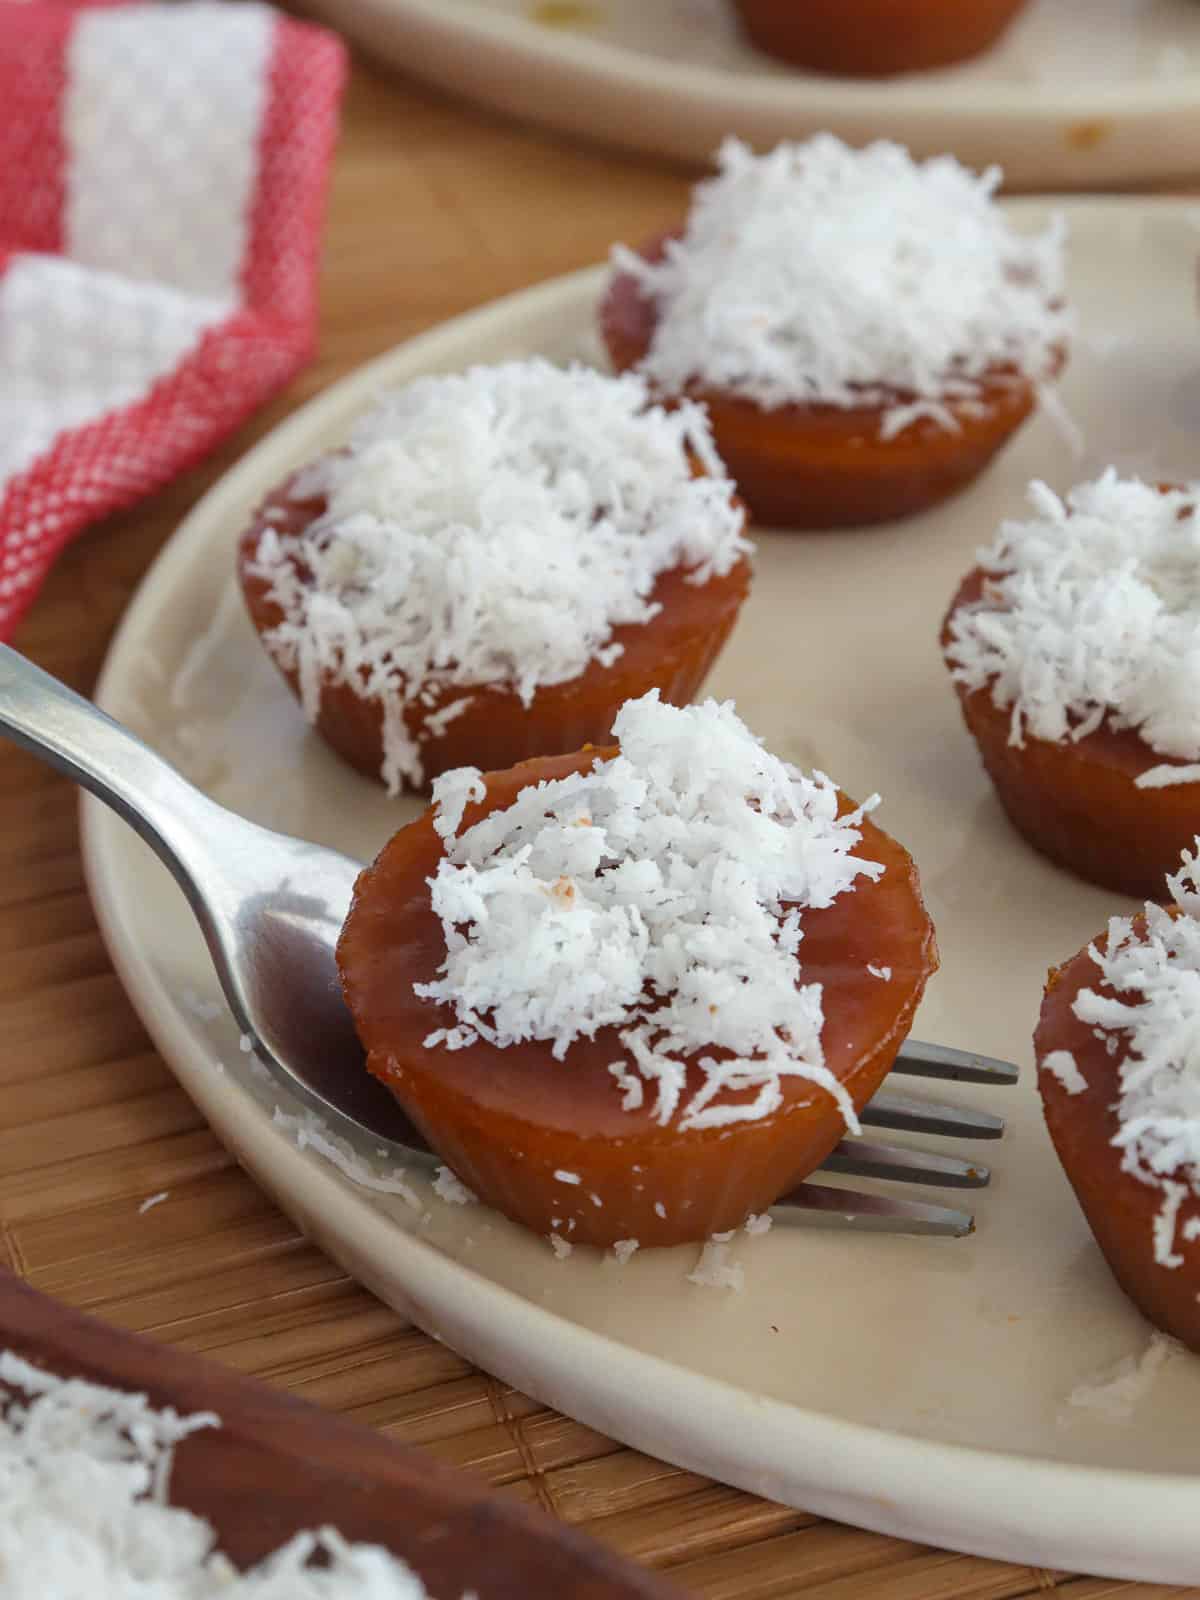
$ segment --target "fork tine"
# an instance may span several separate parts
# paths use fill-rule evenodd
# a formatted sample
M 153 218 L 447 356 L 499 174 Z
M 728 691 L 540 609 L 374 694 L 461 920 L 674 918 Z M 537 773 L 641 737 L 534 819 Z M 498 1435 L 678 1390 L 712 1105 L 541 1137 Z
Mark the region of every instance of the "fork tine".
M 898 1073 L 965 1082 L 974 1082 L 999 1086 L 1017 1083 L 1019 1076 L 1018 1065 L 994 1058 L 908 1038 L 901 1046 L 891 1070 Z
M 1004 1130 L 1004 1120 L 992 1113 L 880 1091 L 859 1114 L 863 1125 L 912 1132 L 968 1138 L 999 1138 Z
M 779 1200 L 772 1208 L 783 1220 L 851 1231 L 887 1232 L 962 1237 L 974 1231 L 974 1218 L 969 1214 L 961 1211 L 808 1182 L 802 1184 Z
M 822 1170 L 853 1176 L 912 1182 L 935 1186 L 970 1188 L 986 1186 L 990 1180 L 990 1170 L 981 1164 L 918 1149 L 887 1145 L 855 1138 L 842 1141 L 822 1165 Z

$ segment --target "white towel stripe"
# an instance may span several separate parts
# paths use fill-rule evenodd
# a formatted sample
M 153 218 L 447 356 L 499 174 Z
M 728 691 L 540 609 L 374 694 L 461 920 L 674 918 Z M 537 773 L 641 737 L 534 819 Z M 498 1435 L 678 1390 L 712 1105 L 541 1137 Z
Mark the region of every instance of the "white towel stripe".
M 236 298 L 257 168 L 259 130 L 266 102 L 273 33 L 272 14 L 263 6 L 194 1 L 173 7 L 133 4 L 80 16 L 71 35 L 63 123 L 67 153 L 65 254 L 80 263 L 143 281 L 153 280 L 196 295 Z

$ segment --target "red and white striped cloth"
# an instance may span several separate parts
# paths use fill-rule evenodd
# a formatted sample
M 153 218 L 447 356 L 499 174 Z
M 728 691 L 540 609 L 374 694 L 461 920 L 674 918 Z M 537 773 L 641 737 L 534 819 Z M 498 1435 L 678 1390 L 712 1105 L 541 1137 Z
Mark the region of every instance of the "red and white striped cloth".
M 0 0 L 0 638 L 10 634 L 63 545 L 91 521 L 136 501 L 193 463 L 294 375 L 314 351 L 319 234 L 344 68 L 343 48 L 333 36 L 254 3 L 96 4 Z

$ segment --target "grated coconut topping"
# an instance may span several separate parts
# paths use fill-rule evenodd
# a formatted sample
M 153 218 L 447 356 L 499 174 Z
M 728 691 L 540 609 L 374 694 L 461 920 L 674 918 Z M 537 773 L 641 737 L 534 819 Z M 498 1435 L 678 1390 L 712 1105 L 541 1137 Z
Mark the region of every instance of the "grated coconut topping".
M 630 1079 L 654 1093 L 656 1119 L 696 1129 L 762 1118 L 779 1108 L 784 1078 L 802 1078 L 832 1094 L 851 1129 L 859 1127 L 848 1095 L 823 1062 L 821 985 L 802 981 L 803 914 L 882 874 L 882 866 L 851 856 L 866 806 L 839 819 L 837 788 L 822 774 L 807 776 L 765 751 L 726 702 L 676 709 L 653 692 L 622 707 L 614 726 L 621 753 L 583 773 L 527 787 L 508 808 L 491 813 L 448 844 L 431 884 L 432 906 L 442 920 L 447 952 L 435 981 L 415 986 L 418 996 L 453 1007 L 458 1025 L 431 1032 L 424 1044 L 460 1048 L 480 1038 L 501 1048 L 526 1039 L 549 1042 L 561 1062 L 575 1040 L 614 1026 L 628 1055 L 608 1068 L 628 1110 L 640 1102 L 627 1091 Z M 702 1085 L 687 1092 L 688 1063 L 701 1069 Z
M 403 708 L 459 688 L 509 690 L 528 706 L 539 687 L 574 680 L 593 660 L 609 666 L 621 653 L 613 628 L 648 622 L 660 608 L 650 597 L 659 575 L 683 565 L 696 585 L 728 572 L 749 548 L 731 484 L 713 447 L 706 412 L 690 402 L 670 412 L 651 402 L 645 379 L 632 373 L 616 378 L 579 366 L 564 369 L 533 359 L 416 380 L 387 395 L 355 426 L 347 451 L 330 454 L 300 476 L 294 494 L 326 496 L 326 511 L 298 536 L 265 527 L 249 571 L 266 581 L 285 618 L 264 640 L 281 665 L 298 673 L 303 709 L 315 721 L 323 682 L 346 683 L 383 706 L 384 779 L 391 791 L 422 781 L 421 749 L 404 725 Z M 432 716 L 431 734 L 468 708 L 471 696 L 458 696 Z
M 1040 1063 L 1041 1068 L 1047 1071 L 1055 1078 L 1066 1093 L 1073 1096 L 1086 1091 L 1088 1087 L 1087 1080 L 1080 1071 L 1074 1056 L 1067 1050 L 1057 1050 L 1047 1053 Z
M 1064 502 L 1040 481 L 1030 485 L 1031 520 L 1004 522 L 995 542 L 978 557 L 989 578 L 981 601 L 960 607 L 952 614 L 946 655 L 955 679 L 970 691 L 989 686 L 993 705 L 1011 709 L 1010 743 L 1022 747 L 1027 733 L 1045 741 L 1080 740 L 1105 722 L 1114 729 L 1133 729 L 1154 752 L 1195 764 L 1200 753 L 1200 483 L 1165 493 L 1136 479 L 1121 479 L 1111 467 L 1098 480 L 1072 488 Z M 1151 768 L 1136 781 L 1144 788 L 1198 780 L 1200 767 L 1168 764 Z
M 1176 1250 L 1178 1213 L 1185 1198 L 1200 1195 L 1200 888 L 1196 854 L 1185 850 L 1181 870 L 1166 880 L 1176 914 L 1147 903 L 1143 930 L 1126 917 L 1110 918 L 1106 950 L 1088 947 L 1107 987 L 1132 998 L 1114 998 L 1090 989 L 1081 990 L 1072 1008 L 1079 1019 L 1103 1034 L 1124 1037 L 1129 1047 L 1119 1067 L 1118 1132 L 1113 1141 L 1122 1154 L 1121 1170 L 1163 1191 L 1163 1203 L 1155 1224 L 1153 1243 L 1155 1260 L 1164 1267 L 1179 1267 L 1184 1259 Z M 1051 1053 L 1068 1061 L 1041 1062 L 1061 1077 L 1069 1067 L 1079 1071 L 1068 1051 Z M 1190 1223 L 1183 1229 L 1183 1242 L 1191 1242 L 1197 1231 Z
M 902 146 L 880 141 L 856 152 L 830 134 L 801 143 L 784 143 L 761 157 L 732 137 L 719 150 L 717 176 L 697 186 L 683 237 L 668 243 L 662 261 L 652 263 L 618 245 L 613 257 L 617 270 L 633 275 L 659 312 L 653 339 L 640 368 L 663 392 L 677 393 L 696 382 L 742 396 L 768 410 L 792 403 L 885 407 L 881 436 L 890 437 L 924 416 L 956 429 L 945 401 L 978 397 L 983 376 L 1006 366 L 1039 383 L 1050 378 L 1071 322 L 1062 305 L 1064 226 L 1058 220 L 1039 236 L 1019 235 L 993 198 L 1003 176 L 996 167 L 977 177 L 948 155 L 917 163 Z
M 415 1573 L 382 1547 L 348 1543 L 332 1528 L 299 1534 L 248 1572 L 239 1573 L 216 1548 L 217 1533 L 208 1521 L 166 1501 L 174 1447 L 195 1431 L 220 1425 L 211 1412 L 181 1418 L 173 1410 L 153 1410 L 144 1396 L 50 1375 L 8 1351 L 0 1351 L 0 1591 L 7 1600 L 352 1600 L 425 1600 L 425 1588 Z

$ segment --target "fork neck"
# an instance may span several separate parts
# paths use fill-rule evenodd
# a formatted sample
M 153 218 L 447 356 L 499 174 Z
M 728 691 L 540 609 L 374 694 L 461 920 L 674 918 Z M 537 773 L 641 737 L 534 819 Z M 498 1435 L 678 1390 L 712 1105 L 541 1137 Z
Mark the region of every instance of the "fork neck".
M 0 731 L 107 803 L 145 839 L 190 893 L 192 875 L 186 862 L 195 844 L 223 813 L 217 806 L 125 727 L 7 645 L 0 645 Z

